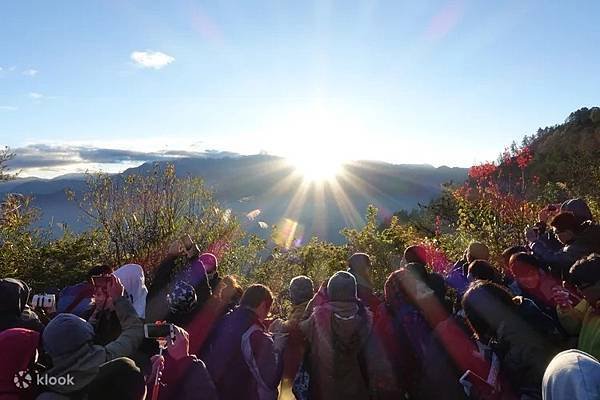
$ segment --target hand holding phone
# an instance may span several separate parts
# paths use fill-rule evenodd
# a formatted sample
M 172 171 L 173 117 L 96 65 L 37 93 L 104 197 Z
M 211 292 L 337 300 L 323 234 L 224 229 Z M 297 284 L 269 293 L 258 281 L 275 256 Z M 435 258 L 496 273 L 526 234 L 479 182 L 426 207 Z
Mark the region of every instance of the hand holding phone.
M 564 309 L 568 309 L 573 307 L 573 303 L 570 298 L 570 292 L 564 288 L 560 286 L 556 286 L 552 288 L 552 296 L 553 300 L 557 305 L 560 308 Z

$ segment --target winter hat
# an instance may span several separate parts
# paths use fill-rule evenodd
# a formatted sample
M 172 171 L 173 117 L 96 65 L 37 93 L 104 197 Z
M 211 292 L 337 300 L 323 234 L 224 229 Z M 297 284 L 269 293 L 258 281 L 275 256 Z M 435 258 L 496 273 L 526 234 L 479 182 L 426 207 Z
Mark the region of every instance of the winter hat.
M 211 253 L 204 253 L 199 256 L 199 259 L 203 266 L 207 274 L 211 275 L 210 274 L 216 271 L 218 267 L 218 263 L 217 259 L 215 255 Z
M 17 315 L 21 314 L 27 305 L 27 299 L 25 295 L 27 289 L 23 282 L 17 279 L 9 278 L 0 279 L 0 313 L 3 313 Z
M 565 201 L 561 206 L 560 211 L 562 212 L 566 211 L 571 212 L 577 217 L 578 223 L 582 223 L 588 220 L 592 220 L 593 218 L 592 214 L 588 206 L 584 200 L 579 198 L 576 198 Z
M 290 298 L 293 305 L 297 305 L 309 301 L 313 297 L 314 293 L 314 289 L 312 280 L 306 276 L 302 275 L 293 278 L 290 282 L 289 289 Z
M 42 335 L 43 345 L 46 352 L 53 358 L 59 356 L 71 353 L 80 348 L 83 344 L 92 342 L 95 334 L 92 325 L 83 319 L 73 314 L 64 313 L 58 315 L 48 323 Z
M 418 245 L 414 245 L 406 248 L 404 254 L 404 258 L 407 263 L 414 263 L 414 262 L 423 264 L 427 264 L 427 250 L 422 246 Z
M 28 370 L 34 359 L 39 342 L 39 333 L 34 331 L 20 328 L 11 328 L 0 333 L 0 353 L 3 361 L 0 364 L 0 392 L 7 397 L 0 396 L 3 399 L 13 399 L 28 398 L 24 392 L 32 387 L 17 386 L 20 380 Z M 10 397 L 12 393 L 15 397 Z
M 194 287 L 184 281 L 178 281 L 173 290 L 167 296 L 170 311 L 174 314 L 177 313 L 187 313 L 193 309 L 197 302 L 197 296 Z
M 355 277 L 347 271 L 337 271 L 329 280 L 327 286 L 327 293 L 330 301 L 337 301 L 348 302 L 357 300 L 357 285 Z
M 146 393 L 146 389 L 144 380 L 144 376 L 141 371 L 131 359 L 122 357 L 110 361 L 102 365 L 97 376 L 88 386 L 89 400 L 103 400 L 107 399 L 122 400 L 131 400 L 142 399 Z

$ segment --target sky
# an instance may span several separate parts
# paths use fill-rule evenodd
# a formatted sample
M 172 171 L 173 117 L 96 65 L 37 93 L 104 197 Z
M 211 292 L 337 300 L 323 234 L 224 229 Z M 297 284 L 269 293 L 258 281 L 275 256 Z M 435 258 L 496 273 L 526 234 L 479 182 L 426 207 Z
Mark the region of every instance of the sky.
M 398 164 L 413 163 L 464 167 L 495 158 L 507 145 L 543 127 L 560 123 L 574 110 L 600 104 L 599 1 L 474 1 L 331 0 L 301 1 L 216 1 L 51 1 L 7 0 L 0 3 L 0 143 L 17 152 L 12 165 L 23 175 L 51 176 L 88 169 L 120 170 L 155 157 L 231 153 L 247 154 L 265 153 L 318 161 L 327 158 L 381 160 Z

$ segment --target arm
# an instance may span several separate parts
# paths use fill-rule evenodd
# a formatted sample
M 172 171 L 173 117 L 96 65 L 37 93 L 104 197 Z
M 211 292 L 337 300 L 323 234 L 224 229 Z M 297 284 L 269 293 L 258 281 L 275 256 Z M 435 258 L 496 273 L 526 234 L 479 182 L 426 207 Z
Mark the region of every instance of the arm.
M 143 337 L 143 325 L 131 303 L 128 298 L 121 296 L 115 300 L 114 304 L 117 316 L 121 325 L 122 331 L 120 335 L 117 339 L 105 346 L 106 357 L 107 361 L 120 357 L 128 357 L 132 355 L 141 344 Z
M 168 254 L 159 265 L 156 270 L 151 284 L 149 288 L 148 297 L 149 298 L 153 297 L 168 285 L 170 280 L 171 274 L 175 266 L 176 256 Z
M 569 269 L 578 258 L 576 254 L 572 251 L 564 251 L 563 249 L 556 251 L 554 251 L 547 247 L 546 244 L 538 240 L 537 240 L 530 244 L 530 247 L 535 256 L 539 258 L 543 263 L 551 265 L 550 266 L 551 271 L 561 276 L 565 276 L 564 272 L 568 273 Z
M 567 308 L 561 307 L 557 307 L 557 314 L 560 322 L 563 327 L 568 334 L 575 336 L 579 334 L 581 327 L 582 322 L 586 312 L 589 306 L 586 300 L 582 300 L 576 307 Z
M 274 389 L 278 386 L 282 376 L 283 370 L 283 358 L 281 354 L 275 350 L 273 340 L 263 332 L 257 331 L 250 338 L 250 342 L 259 372 L 263 380 L 269 387 Z

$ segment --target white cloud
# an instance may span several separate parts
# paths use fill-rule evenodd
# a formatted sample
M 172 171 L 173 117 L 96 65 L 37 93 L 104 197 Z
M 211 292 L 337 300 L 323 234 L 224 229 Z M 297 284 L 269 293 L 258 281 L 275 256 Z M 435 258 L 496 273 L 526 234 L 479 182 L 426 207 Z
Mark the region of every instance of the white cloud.
M 139 66 L 143 68 L 149 68 L 160 69 L 173 62 L 175 58 L 166 54 L 161 52 L 149 51 L 133 51 L 130 56 L 131 60 L 135 62 Z
M 18 108 L 15 106 L 0 105 L 0 111 L 16 111 Z
M 22 72 L 23 75 L 30 76 L 32 77 L 37 75 L 39 71 L 31 68 L 32 69 L 27 69 Z
M 34 92 L 30 92 L 29 95 L 29 97 L 35 100 L 39 100 L 43 98 L 45 96 L 40 93 Z

